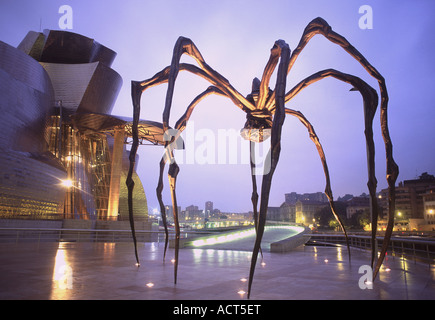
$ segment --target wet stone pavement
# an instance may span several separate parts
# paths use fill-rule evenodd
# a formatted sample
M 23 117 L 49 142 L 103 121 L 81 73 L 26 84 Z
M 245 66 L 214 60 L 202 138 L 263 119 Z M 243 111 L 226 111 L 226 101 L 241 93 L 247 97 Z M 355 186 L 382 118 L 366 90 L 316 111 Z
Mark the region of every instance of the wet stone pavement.
M 41 242 L 35 243 L 0 244 L 0 299 L 5 300 L 137 300 L 246 300 L 247 284 L 251 255 L 250 251 L 220 250 L 205 248 L 185 248 L 180 250 L 177 284 L 174 284 L 174 250 L 170 248 L 163 262 L 163 243 L 140 243 L 138 247 L 141 266 L 136 268 L 132 243 Z M 408 300 L 435 299 L 435 267 L 396 257 L 387 257 L 378 277 L 372 285 L 363 282 L 368 273 L 359 267 L 370 264 L 369 252 L 352 249 L 352 261 L 348 260 L 347 250 L 341 248 L 302 246 L 288 253 L 263 252 L 263 257 L 258 259 L 250 300 L 288 300 L 292 299 L 325 300 Z

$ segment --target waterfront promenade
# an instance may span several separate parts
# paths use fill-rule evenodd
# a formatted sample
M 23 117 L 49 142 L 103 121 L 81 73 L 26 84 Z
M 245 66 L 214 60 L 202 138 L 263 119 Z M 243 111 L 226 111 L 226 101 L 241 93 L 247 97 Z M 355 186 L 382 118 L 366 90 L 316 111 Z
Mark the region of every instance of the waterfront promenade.
M 163 263 L 163 243 L 139 243 L 138 249 L 141 266 L 136 268 L 132 243 L 60 242 L 47 242 L 33 243 L 0 243 L 0 300 L 14 299 L 57 300 L 61 299 L 100 300 L 246 300 L 246 295 L 251 253 L 243 250 L 220 250 L 205 248 L 185 248 L 180 251 L 178 283 L 173 284 L 173 248 L 169 251 Z M 368 252 L 352 248 L 352 260 L 349 264 L 346 248 L 302 246 L 290 252 L 284 253 L 263 252 L 264 259 L 259 259 L 252 288 L 251 300 L 287 300 L 292 299 L 327 300 L 387 300 L 398 299 L 403 300 L 435 299 L 435 267 L 410 260 L 387 257 L 378 279 L 374 281 L 372 289 L 361 289 L 359 283 L 362 275 L 358 269 L 370 261 Z

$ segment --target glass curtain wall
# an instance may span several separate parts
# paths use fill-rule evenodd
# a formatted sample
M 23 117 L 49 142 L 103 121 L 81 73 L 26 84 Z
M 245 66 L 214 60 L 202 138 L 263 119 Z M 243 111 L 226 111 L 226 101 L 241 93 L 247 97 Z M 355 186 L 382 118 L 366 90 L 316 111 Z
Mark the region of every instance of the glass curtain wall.
M 97 133 L 88 135 L 82 135 L 79 131 L 74 128 L 66 115 L 62 113 L 61 108 L 57 108 L 57 112 L 51 117 L 50 121 L 48 137 L 49 151 L 58 158 L 67 170 L 67 179 L 63 182 L 66 189 L 65 195 L 64 212 L 64 218 L 69 219 L 96 219 L 103 220 L 107 219 L 107 215 L 110 181 L 111 163 L 110 152 L 106 135 Z

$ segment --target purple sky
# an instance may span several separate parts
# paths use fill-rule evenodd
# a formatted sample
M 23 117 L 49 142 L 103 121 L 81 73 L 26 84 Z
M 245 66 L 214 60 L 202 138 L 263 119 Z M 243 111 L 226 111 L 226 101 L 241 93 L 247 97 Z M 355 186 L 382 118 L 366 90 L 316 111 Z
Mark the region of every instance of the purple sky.
M 250 94 L 252 79 L 261 76 L 275 40 L 283 38 L 294 50 L 306 25 L 317 16 L 323 17 L 335 31 L 346 37 L 385 77 L 390 96 L 389 123 L 395 159 L 400 169 L 399 181 L 415 178 L 423 172 L 435 173 L 435 149 L 433 141 L 435 136 L 434 79 L 435 64 L 433 60 L 435 21 L 432 17 L 435 7 L 435 1 L 371 1 L 353 0 L 339 1 L 231 0 L 209 1 L 200 0 L 142 1 L 31 1 L 3 0 L 0 4 L 0 40 L 14 46 L 18 45 L 29 30 L 59 29 L 59 6 L 67 4 L 73 8 L 73 32 L 90 37 L 116 51 L 118 55 L 112 67 L 123 77 L 124 84 L 113 110 L 114 115 L 132 116 L 130 81 L 147 79 L 170 64 L 173 47 L 179 35 L 191 38 L 198 47 L 208 64 L 228 79 L 237 90 L 244 95 Z M 330 171 L 333 193 L 336 198 L 347 193 L 358 195 L 366 191 L 367 171 L 361 95 L 349 91 L 349 86 L 333 79 L 327 79 L 308 87 L 286 106 L 303 112 L 313 125 L 324 147 Z M 206 200 L 214 201 L 214 207 L 226 211 L 251 211 L 250 199 L 251 185 L 249 165 L 240 163 L 232 164 L 203 165 L 197 164 L 182 164 L 177 186 L 179 203 L 183 208 L 194 203 L 203 209 Z M 279 206 L 284 200 L 284 193 L 295 191 L 300 193 L 323 191 L 325 182 L 322 167 L 315 148 L 308 136 L 305 128 L 295 119 L 287 117 L 283 129 L 281 157 L 273 181 L 269 206 Z M 361 77 L 377 90 L 377 84 L 360 65 L 340 48 L 320 36 L 315 36 L 303 51 L 288 77 L 287 90 L 304 78 L 320 70 L 332 68 Z M 240 130 L 245 123 L 245 114 L 225 98 L 213 96 L 199 104 L 191 119 L 199 140 L 194 145 L 201 148 L 201 134 L 212 132 L 211 138 L 217 139 L 219 130 Z M 139 149 L 140 159 L 138 172 L 145 187 L 150 211 L 158 206 L 155 194 L 159 161 L 163 151 L 162 147 L 144 146 Z M 207 88 L 209 84 L 190 75 L 181 73 L 177 81 L 171 120 L 173 126 L 193 98 Z M 142 100 L 141 118 L 160 121 L 164 105 L 166 84 L 144 92 Z M 378 112 L 375 118 L 376 168 L 379 190 L 386 187 L 385 174 L 385 151 L 381 135 Z M 373 10 L 373 29 L 360 29 L 358 22 L 362 15 L 358 12 L 361 5 L 370 5 Z M 170 203 L 168 184 L 165 178 L 165 202 Z M 192 59 L 186 57 L 181 61 L 194 63 Z M 270 87 L 275 88 L 273 76 Z

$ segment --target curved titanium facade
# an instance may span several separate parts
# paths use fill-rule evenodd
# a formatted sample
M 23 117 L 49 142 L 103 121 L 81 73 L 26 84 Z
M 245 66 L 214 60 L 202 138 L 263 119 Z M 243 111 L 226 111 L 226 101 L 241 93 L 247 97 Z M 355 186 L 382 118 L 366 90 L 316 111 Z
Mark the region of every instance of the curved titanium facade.
M 43 151 L 44 147 L 44 129 L 51 109 L 53 105 L 53 100 L 54 96 L 50 78 L 40 64 L 30 57 L 19 50 L 8 45 L 0 41 L 0 97 L 1 127 L 0 136 L 2 140 L 1 147 L 6 148 L 13 148 L 22 151 Z
M 67 109 L 71 112 L 84 112 L 111 113 L 113 107 L 122 85 L 122 80 L 118 73 L 101 63 L 97 62 L 82 64 L 60 64 L 41 62 L 41 65 L 45 68 L 51 79 L 53 84 L 55 101 L 62 101 L 62 107 Z
M 64 191 L 59 184 L 61 179 L 65 178 L 66 173 L 58 161 L 50 154 L 45 152 L 47 148 L 47 144 L 44 133 L 53 103 L 53 90 L 49 76 L 39 63 L 21 51 L 4 43 L 0 42 L 0 149 L 0 216 L 5 217 L 14 217 L 31 215 L 35 217 L 48 218 L 56 215 L 63 209 Z
M 54 30 L 44 30 L 43 34 L 31 30 L 17 47 L 38 61 L 44 62 L 69 64 L 100 62 L 110 67 L 116 56 L 116 52 L 104 46 L 92 39 L 76 33 Z
M 118 220 L 124 218 L 123 199 L 119 199 L 123 184 L 113 192 L 113 174 L 123 176 L 122 167 L 113 165 L 113 139 L 108 132 L 85 132 L 71 120 L 75 114 L 91 113 L 110 114 L 122 85 L 122 77 L 110 67 L 117 53 L 90 38 L 70 32 L 44 30 L 43 33 L 30 31 L 16 48 L 0 42 L 0 155 L 0 217 L 10 217 L 104 219 Z M 146 195 L 143 190 L 137 193 L 137 218 L 147 218 Z M 112 208 L 109 215 L 109 198 L 120 207 Z M 121 147 L 124 139 L 120 139 Z

